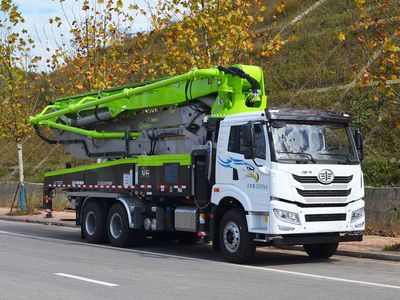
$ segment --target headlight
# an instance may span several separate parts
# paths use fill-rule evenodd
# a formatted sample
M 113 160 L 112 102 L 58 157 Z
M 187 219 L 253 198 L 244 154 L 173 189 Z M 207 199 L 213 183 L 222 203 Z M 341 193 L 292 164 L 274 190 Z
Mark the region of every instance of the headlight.
M 364 207 L 361 208 L 356 210 L 351 213 L 351 222 L 354 222 L 358 220 L 363 217 L 364 217 L 365 213 L 364 212 Z
M 278 209 L 273 209 L 275 216 L 280 220 L 284 222 L 300 225 L 300 221 L 299 216 L 297 213 L 292 212 Z

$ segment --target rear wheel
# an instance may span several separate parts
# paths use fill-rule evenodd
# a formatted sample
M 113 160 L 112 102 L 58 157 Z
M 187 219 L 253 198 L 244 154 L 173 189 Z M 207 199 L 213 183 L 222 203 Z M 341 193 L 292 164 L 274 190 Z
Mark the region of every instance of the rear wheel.
M 328 243 L 324 244 L 307 244 L 303 245 L 303 247 L 306 252 L 311 258 L 320 259 L 326 259 L 330 257 L 335 254 L 336 251 L 339 243 Z
M 106 241 L 106 217 L 105 212 L 102 205 L 94 201 L 91 201 L 84 207 L 82 229 L 83 235 L 89 243 L 101 243 Z
M 225 213 L 225 214 L 222 218 L 220 226 L 219 237 L 220 247 L 222 254 L 227 261 L 235 263 L 245 263 L 249 261 L 254 257 L 256 248 L 253 239 L 253 235 L 248 232 L 246 218 L 243 210 L 239 209 L 232 209 Z
M 110 242 L 113 246 L 120 247 L 126 247 L 132 245 L 140 245 L 144 243 L 145 239 L 145 233 L 143 229 L 133 229 L 129 228 L 128 216 L 125 207 L 120 203 L 115 203 L 109 211 L 107 221 L 107 232 Z

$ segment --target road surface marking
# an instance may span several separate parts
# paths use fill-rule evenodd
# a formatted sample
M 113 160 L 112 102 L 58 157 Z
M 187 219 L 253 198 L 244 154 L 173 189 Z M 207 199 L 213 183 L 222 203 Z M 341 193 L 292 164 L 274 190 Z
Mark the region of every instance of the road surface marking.
M 92 279 L 78 276 L 64 273 L 53 273 L 54 275 L 66 277 L 79 280 L 88 282 L 102 285 L 111 287 L 115 287 L 119 285 L 117 284 L 112 283 L 96 280 Z
M 400 289 L 400 286 L 379 283 L 364 281 L 360 281 L 336 277 L 325 276 L 299 272 L 290 271 L 272 268 L 262 267 L 247 265 L 240 265 L 206 259 L 196 258 L 185 256 L 176 255 L 170 254 L 160 253 L 149 251 L 121 248 L 117 248 L 109 246 L 94 244 L 90 244 L 83 242 L 72 241 L 54 238 L 41 237 L 39 236 L 14 233 L 0 230 L 0 234 L 20 237 L 27 238 L 33 238 L 38 240 L 51 241 L 55 241 L 60 242 L 65 244 L 67 243 L 99 248 L 116 250 L 126 252 L 145 254 L 163 257 L 166 257 L 180 259 L 186 259 L 194 261 L 199 261 L 203 262 L 205 261 L 226 266 L 230 266 L 238 268 L 248 268 L 263 271 L 279 273 L 311 278 L 349 283 L 369 286 L 373 286 L 383 288 Z
M 329 280 L 334 281 L 352 283 L 361 285 L 365 285 L 379 287 L 396 289 L 400 289 L 400 286 L 391 285 L 371 282 L 354 280 L 335 277 L 325 276 L 299 272 L 283 270 L 279 269 L 260 267 L 248 265 L 240 265 L 240 268 L 241 267 L 260 270 L 279 273 L 288 274 L 292 275 L 312 278 Z

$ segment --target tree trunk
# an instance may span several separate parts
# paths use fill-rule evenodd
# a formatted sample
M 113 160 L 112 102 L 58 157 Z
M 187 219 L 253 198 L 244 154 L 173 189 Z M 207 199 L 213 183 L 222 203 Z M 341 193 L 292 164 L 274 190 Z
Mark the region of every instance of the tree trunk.
M 19 175 L 19 183 L 22 184 L 24 183 L 24 173 L 23 158 L 22 143 L 17 143 L 18 153 L 18 157 Z
M 24 179 L 24 171 L 23 158 L 22 143 L 20 142 L 17 143 L 18 155 L 19 175 L 19 206 L 20 210 L 24 211 L 26 209 L 25 202 L 25 198 Z

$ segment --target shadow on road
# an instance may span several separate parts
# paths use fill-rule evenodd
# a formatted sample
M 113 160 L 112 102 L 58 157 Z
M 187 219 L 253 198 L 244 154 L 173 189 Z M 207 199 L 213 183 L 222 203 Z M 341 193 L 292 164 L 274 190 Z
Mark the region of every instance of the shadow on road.
M 129 248 L 133 250 L 140 250 L 152 252 L 155 255 L 159 254 L 166 255 L 182 256 L 188 259 L 201 259 L 224 262 L 220 252 L 212 249 L 211 244 L 183 245 L 176 242 L 162 242 L 149 240 L 146 245 L 142 247 Z M 306 254 L 300 251 L 283 250 L 272 247 L 259 247 L 254 260 L 250 265 L 262 267 L 266 267 L 299 264 L 310 264 L 323 262 L 325 263 L 334 262 L 338 259 L 333 258 L 326 260 L 318 260 L 309 258 Z
M 174 259 L 200 259 L 224 262 L 220 252 L 212 249 L 211 243 L 206 244 L 188 245 L 179 244 L 177 241 L 156 241 L 149 239 L 143 247 L 132 247 L 127 250 L 137 250 L 136 254 L 141 256 L 154 257 L 161 259 L 169 259 L 168 255 L 175 256 Z M 27 235 L 32 239 L 44 238 L 57 239 L 53 242 L 67 244 L 71 242 L 78 242 L 89 245 L 86 241 L 80 238 L 80 230 L 77 228 L 67 228 L 51 226 L 45 226 L 37 224 L 31 224 L 11 222 L 1 222 L 0 229 L 10 232 Z M 321 260 L 310 259 L 306 254 L 300 251 L 295 251 L 283 250 L 271 247 L 259 247 L 254 260 L 250 265 L 262 267 L 281 266 L 285 265 L 306 264 L 320 263 Z M 126 252 L 127 249 L 115 248 L 108 244 L 103 244 L 108 250 L 117 251 L 122 251 Z M 328 260 L 324 260 L 324 263 L 334 263 L 338 259 L 332 258 Z

